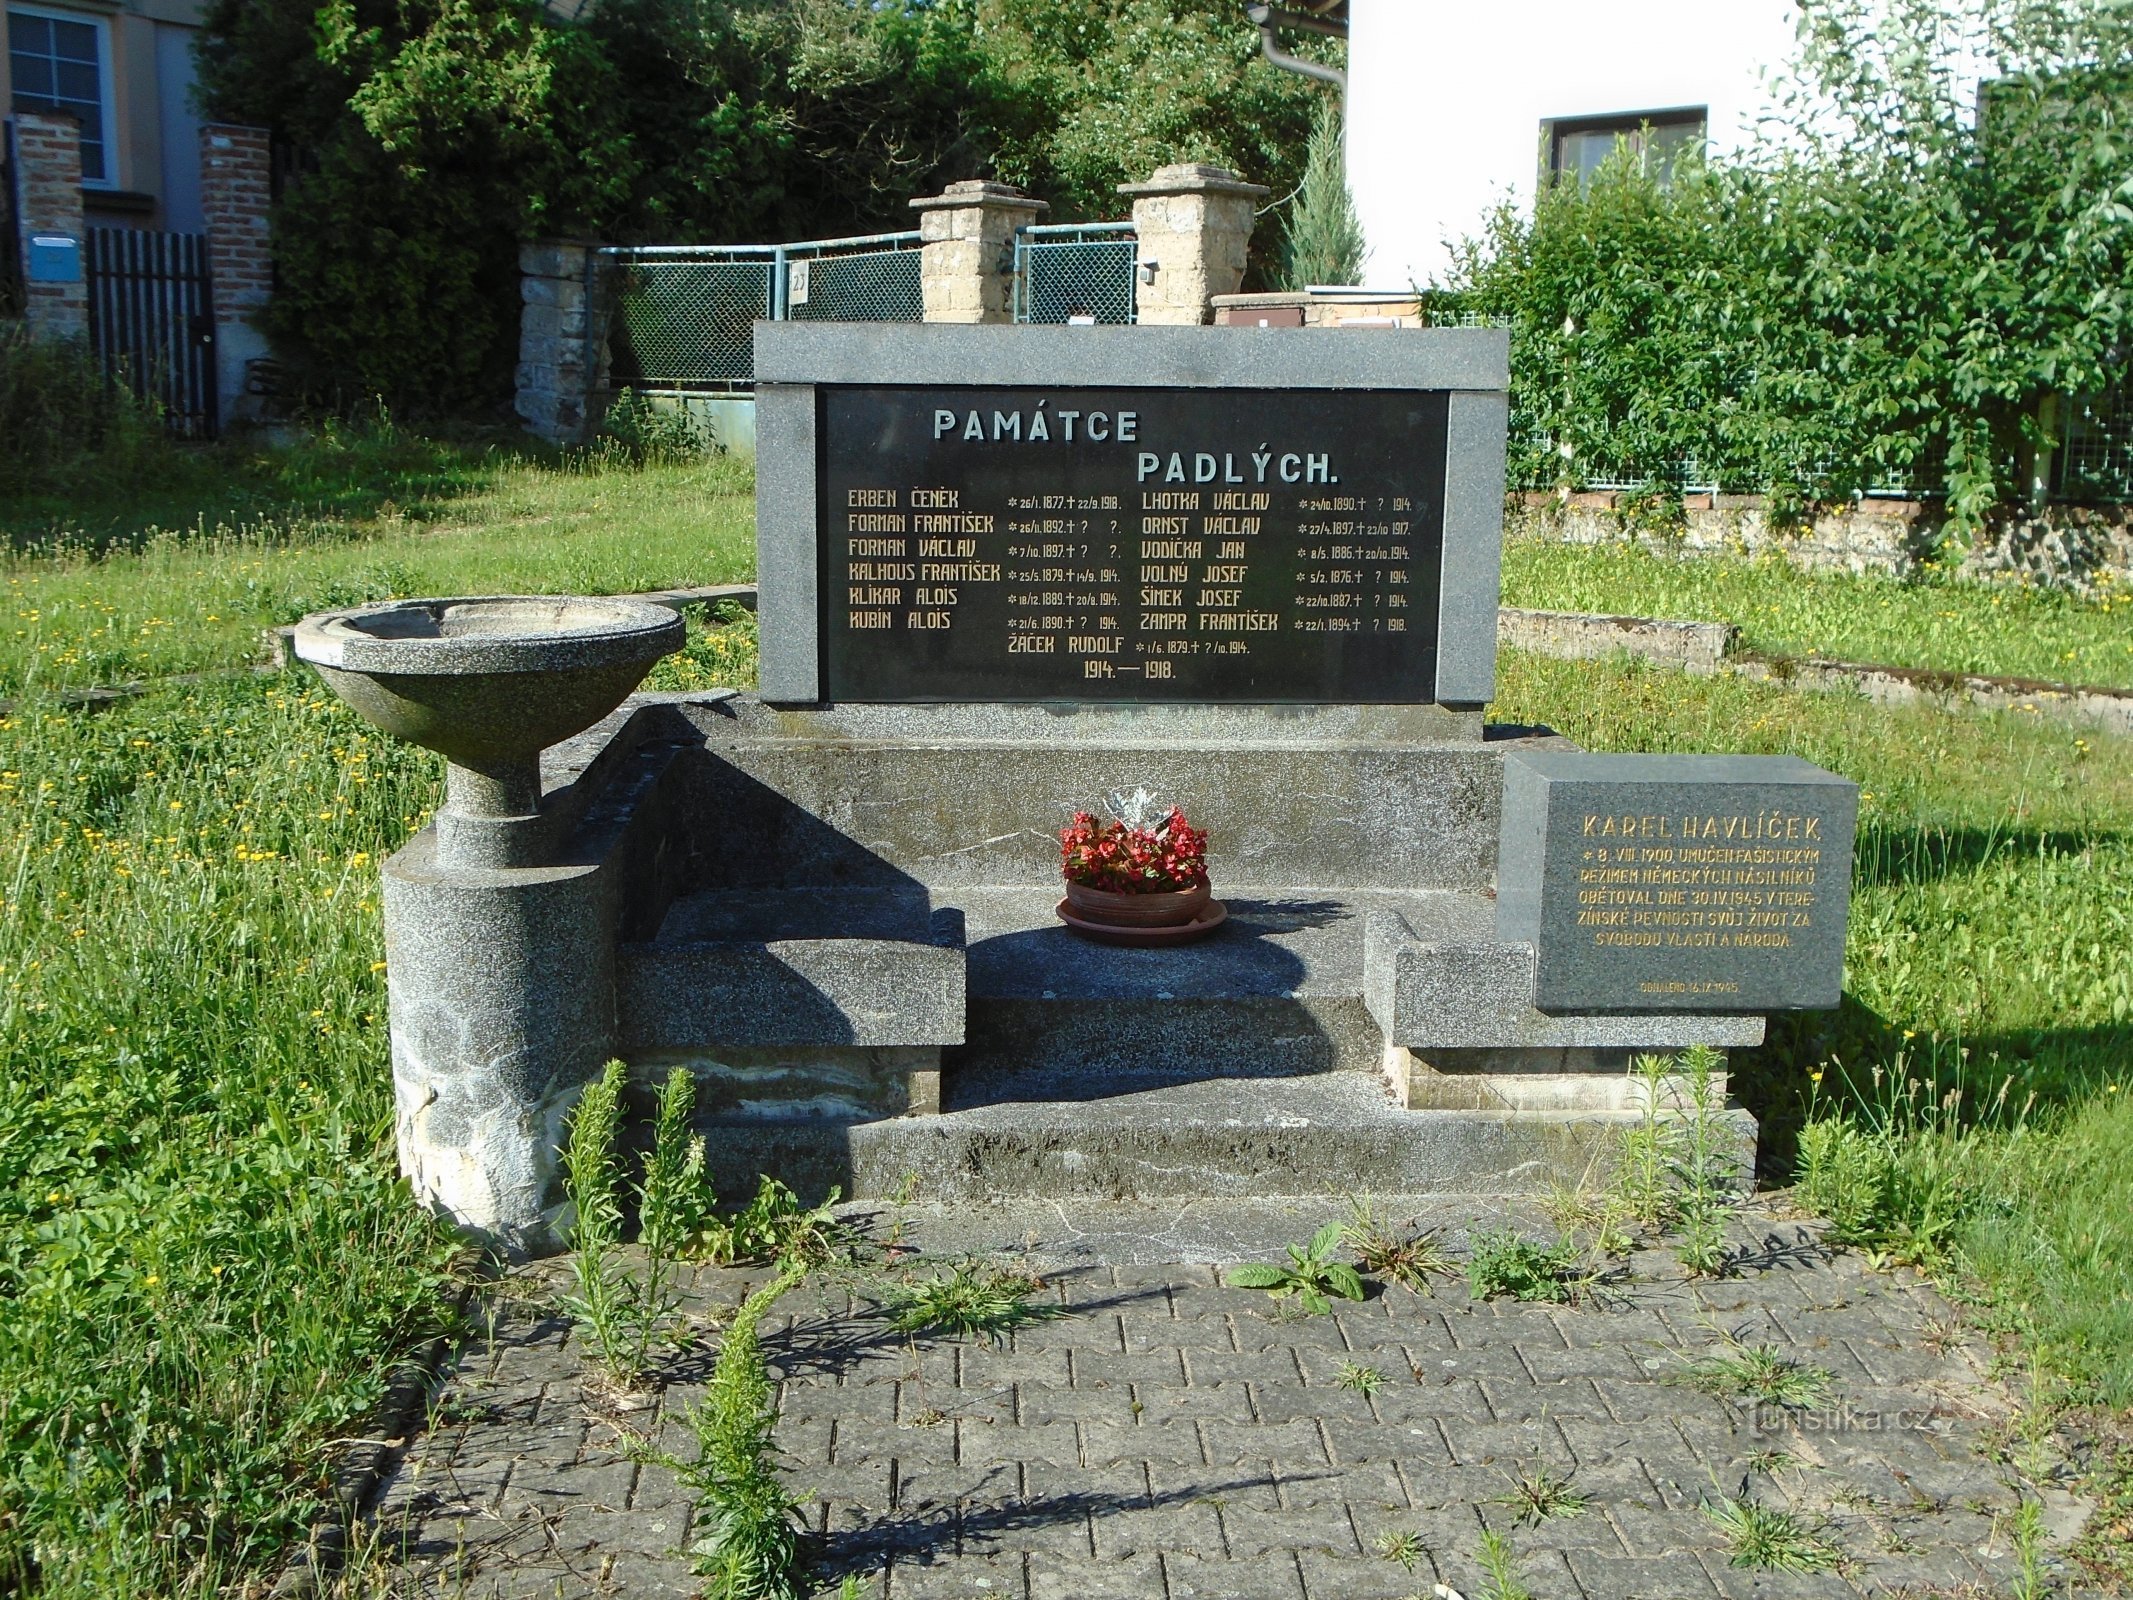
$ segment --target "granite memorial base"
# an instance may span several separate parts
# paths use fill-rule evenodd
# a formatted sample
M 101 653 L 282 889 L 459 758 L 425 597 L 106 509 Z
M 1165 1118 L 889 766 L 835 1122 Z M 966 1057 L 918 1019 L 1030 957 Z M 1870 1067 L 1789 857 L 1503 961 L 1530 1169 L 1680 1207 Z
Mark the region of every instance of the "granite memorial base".
M 1494 885 L 1505 758 L 1568 748 L 1553 736 L 1452 724 L 1432 708 L 771 707 L 746 694 L 639 697 L 594 730 L 547 753 L 545 812 L 565 834 L 552 867 L 450 870 L 421 838 L 387 865 L 391 984 L 409 1169 L 422 1193 L 474 1232 L 521 1254 L 552 1247 L 560 1214 L 542 1168 L 578 1086 L 611 1054 L 630 1062 L 644 1101 L 674 1064 L 695 1073 L 711 1175 L 729 1199 L 769 1171 L 805 1194 L 952 1199 L 1542 1191 L 1602 1167 L 1619 1128 L 1641 1118 L 1625 1068 L 1643 1050 L 1758 1043 L 1757 1016 L 1546 1014 L 1533 1007 L 1531 947 L 1496 942 Z M 1232 918 L 1217 938 L 1177 950 L 1120 950 L 1081 942 L 1057 922 L 1056 828 L 1074 811 L 1139 786 L 1174 796 L 1222 842 L 1219 886 Z M 423 1062 L 477 1058 L 492 1069 L 424 1076 Z

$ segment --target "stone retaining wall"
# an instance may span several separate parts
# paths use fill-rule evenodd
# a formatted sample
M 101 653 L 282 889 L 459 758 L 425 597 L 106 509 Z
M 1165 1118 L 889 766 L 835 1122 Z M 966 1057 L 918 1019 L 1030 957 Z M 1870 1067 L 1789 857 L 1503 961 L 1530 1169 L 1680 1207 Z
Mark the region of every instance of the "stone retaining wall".
M 1699 494 L 1684 497 L 1678 521 L 1652 515 L 1649 502 L 1619 493 L 1527 492 L 1507 496 L 1506 534 L 1585 544 L 1632 541 L 1654 549 L 1690 554 L 1779 555 L 1807 570 L 1905 575 L 1938 555 L 1945 541 L 1945 508 L 1937 502 L 1870 499 L 1819 512 L 1805 524 L 1773 523 L 1764 496 Z M 1959 556 L 1959 571 L 1974 577 L 2011 576 L 2084 590 L 2133 584 L 2133 507 L 2051 506 L 2040 519 L 2011 519 Z

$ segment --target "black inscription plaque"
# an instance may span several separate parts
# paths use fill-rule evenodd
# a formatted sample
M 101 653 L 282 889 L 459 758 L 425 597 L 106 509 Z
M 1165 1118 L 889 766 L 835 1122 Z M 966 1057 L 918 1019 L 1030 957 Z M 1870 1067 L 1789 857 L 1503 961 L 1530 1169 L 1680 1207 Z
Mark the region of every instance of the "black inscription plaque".
M 1753 1012 L 1834 1008 L 1840 1000 L 1858 789 L 1851 781 L 1798 758 L 1777 756 L 1607 755 L 1562 751 L 1506 758 L 1498 881 L 1498 935 L 1537 947 L 1536 1008 L 1561 1012 Z
M 824 697 L 844 701 L 1428 702 L 1434 699 L 1448 400 L 1443 392 L 1041 388 L 824 387 L 818 394 L 821 631 Z

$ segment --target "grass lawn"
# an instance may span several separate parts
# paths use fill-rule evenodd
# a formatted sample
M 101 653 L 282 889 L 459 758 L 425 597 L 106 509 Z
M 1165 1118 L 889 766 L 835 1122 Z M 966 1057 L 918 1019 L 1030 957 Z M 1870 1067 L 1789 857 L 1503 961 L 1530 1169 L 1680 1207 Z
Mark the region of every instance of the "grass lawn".
M 2090 600 L 2019 587 L 1839 574 L 1808 576 L 1778 560 L 1670 556 L 1625 543 L 1587 547 L 1517 538 L 1505 547 L 1504 603 L 1524 607 L 1734 623 L 1746 647 L 1756 652 L 2133 688 L 2133 591 L 2121 590 Z
M 0 1589 L 52 1596 L 211 1593 L 264 1570 L 318 1505 L 326 1462 L 436 1318 L 454 1264 L 450 1242 L 412 1211 L 395 1176 L 375 863 L 420 824 L 440 791 L 436 759 L 373 737 L 304 671 L 161 688 L 101 712 L 61 710 L 44 686 L 246 661 L 251 630 L 331 599 L 424 589 L 654 586 L 746 577 L 750 562 L 745 484 L 722 468 L 592 472 L 549 461 L 369 440 L 415 457 L 397 518 L 378 503 L 257 511 L 288 537 L 175 537 L 95 563 L 75 549 L 89 535 L 135 546 L 150 518 L 117 514 L 100 534 L 83 520 L 65 552 L 13 559 L 24 608 L 71 619 L 3 657 L 19 705 L 0 728 L 0 1158 Z M 1838 1113 L 1896 1153 L 1875 1202 L 1891 1250 L 1971 1277 L 1985 1315 L 2032 1342 L 2077 1395 L 2125 1407 L 2133 1392 L 2133 741 L 2083 737 L 2035 720 L 1924 708 L 1884 711 L 1847 696 L 1641 668 L 1506 655 L 1497 717 L 1550 723 L 1596 748 L 1795 752 L 1856 777 L 1867 791 L 1843 1013 L 1788 1021 L 1735 1070 L 1781 1161 L 1802 1120 Z M 748 653 L 701 634 L 669 682 L 709 682 Z M 220 631 L 189 647 L 139 625 L 212 609 Z M 1957 611 L 1993 613 L 1990 593 L 1932 590 Z M 1854 592 L 1794 578 L 1802 595 Z
M 12 553 L 0 558 L 0 697 L 30 688 L 99 685 L 245 664 L 259 657 L 259 630 L 312 610 L 422 593 L 618 592 L 734 581 L 753 572 L 753 482 L 744 461 L 620 470 L 587 455 L 438 443 L 382 428 L 322 436 L 290 451 L 221 450 L 173 469 L 168 480 L 61 509 L 44 501 L 0 503 L 0 531 Z

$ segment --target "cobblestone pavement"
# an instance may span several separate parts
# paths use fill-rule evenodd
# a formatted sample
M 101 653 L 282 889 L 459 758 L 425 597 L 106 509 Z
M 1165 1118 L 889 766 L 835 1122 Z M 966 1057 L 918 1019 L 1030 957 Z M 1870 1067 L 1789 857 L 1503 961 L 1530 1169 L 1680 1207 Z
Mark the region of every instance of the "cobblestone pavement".
M 778 1444 L 813 1527 L 823 1594 L 849 1574 L 866 1596 L 1003 1600 L 1404 1600 L 1443 1584 L 1472 1600 L 1493 1593 L 1476 1560 L 1485 1527 L 1509 1537 L 1533 1600 L 2013 1593 L 2015 1478 L 1991 1453 L 2019 1431 L 2019 1402 L 1986 1378 L 1948 1308 L 1925 1286 L 1822 1250 L 1801 1224 L 1749 1217 L 1735 1276 L 1693 1282 L 1661 1251 L 1642 1255 L 1586 1305 L 1474 1303 L 1458 1278 L 1419 1296 L 1394 1288 L 1321 1317 L 1286 1314 L 1262 1292 L 1223 1287 L 1214 1267 L 1186 1262 L 1123 1265 L 1088 1243 L 1036 1254 L 1060 1312 L 1002 1342 L 908 1341 L 888 1331 L 859 1279 L 796 1290 L 765 1323 L 765 1347 L 779 1385 Z M 379 1497 L 376 1524 L 396 1592 L 471 1596 L 690 1595 L 688 1497 L 670 1469 L 631 1460 L 626 1434 L 693 1458 L 681 1411 L 701 1393 L 716 1335 L 665 1363 L 651 1392 L 618 1403 L 587 1378 L 552 1263 L 502 1283 L 492 1303 L 493 1334 L 466 1349 Z M 1758 1408 L 1683 1384 L 1686 1362 L 1730 1335 L 1830 1373 L 1827 1395 L 1813 1410 Z M 1837 1553 L 1835 1570 L 1796 1575 L 1739 1568 L 1703 1505 L 1738 1496 L 1797 1516 Z M 689 1309 L 708 1326 L 763 1275 L 704 1269 L 691 1281 Z M 1515 1487 L 1547 1471 L 1585 1500 L 1574 1513 L 1522 1518 Z M 2080 1518 L 2067 1496 L 2047 1495 L 2060 1533 Z

